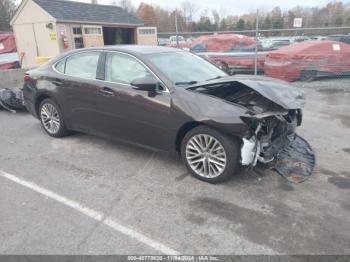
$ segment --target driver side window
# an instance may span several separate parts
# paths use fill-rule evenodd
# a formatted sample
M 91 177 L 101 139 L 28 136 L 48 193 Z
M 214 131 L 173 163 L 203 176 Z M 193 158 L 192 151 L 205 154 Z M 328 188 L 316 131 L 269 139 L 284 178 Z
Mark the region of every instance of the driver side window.
M 110 82 L 130 84 L 133 80 L 141 78 L 147 76 L 153 76 L 147 68 L 134 58 L 128 55 L 117 53 L 109 52 L 107 54 L 106 61 L 105 76 L 105 80 Z

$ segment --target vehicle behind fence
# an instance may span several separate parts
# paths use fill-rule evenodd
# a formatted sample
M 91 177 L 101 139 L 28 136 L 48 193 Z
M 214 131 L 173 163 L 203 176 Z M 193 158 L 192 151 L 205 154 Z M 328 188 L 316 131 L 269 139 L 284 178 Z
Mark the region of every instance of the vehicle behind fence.
M 257 29 L 253 30 L 227 31 L 185 32 L 164 32 L 158 33 L 159 45 L 175 47 L 184 49 L 206 59 L 231 74 L 243 73 L 248 74 L 264 74 L 267 76 L 288 81 L 311 81 L 323 77 L 334 78 L 350 76 L 350 27 L 307 27 L 309 28 L 298 27 L 283 29 L 260 29 L 257 23 Z

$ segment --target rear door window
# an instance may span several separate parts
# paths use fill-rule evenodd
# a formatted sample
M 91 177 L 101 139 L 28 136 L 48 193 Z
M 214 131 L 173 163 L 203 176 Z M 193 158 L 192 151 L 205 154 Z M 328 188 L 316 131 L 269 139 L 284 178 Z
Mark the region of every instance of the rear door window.
M 92 51 L 94 52 L 86 52 L 73 55 L 67 58 L 66 60 L 64 73 L 67 75 L 88 79 L 96 79 L 96 76 L 99 59 L 101 52 L 97 51 Z

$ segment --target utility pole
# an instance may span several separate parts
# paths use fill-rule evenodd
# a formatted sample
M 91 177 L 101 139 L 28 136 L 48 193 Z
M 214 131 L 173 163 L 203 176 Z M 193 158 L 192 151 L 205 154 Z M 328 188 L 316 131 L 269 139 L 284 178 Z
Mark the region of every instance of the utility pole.
M 176 40 L 177 48 L 179 48 L 179 44 L 178 33 L 178 27 L 177 14 L 177 10 L 175 13 L 175 22 L 176 36 Z
M 256 17 L 256 26 L 255 39 L 256 43 L 255 48 L 255 62 L 254 71 L 254 75 L 257 75 L 258 73 L 258 42 L 259 32 L 258 34 L 259 26 L 259 11 L 257 8 Z

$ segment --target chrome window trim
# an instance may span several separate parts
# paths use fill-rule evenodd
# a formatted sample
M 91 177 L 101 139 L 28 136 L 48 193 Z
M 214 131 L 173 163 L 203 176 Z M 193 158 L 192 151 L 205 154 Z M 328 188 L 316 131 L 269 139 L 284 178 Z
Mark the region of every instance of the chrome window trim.
M 165 84 L 148 66 L 142 61 L 138 58 L 128 53 L 120 51 L 110 50 L 105 50 L 97 49 L 95 50 L 83 50 L 76 52 L 73 53 L 62 58 L 54 63 L 51 67 L 56 73 L 66 76 L 74 77 L 79 79 L 86 80 L 91 80 L 109 83 L 121 85 L 126 86 L 133 88 L 133 86 L 132 85 L 120 82 L 113 82 L 104 80 L 96 79 L 98 78 L 92 79 L 79 77 L 77 76 L 73 76 L 60 72 L 56 69 L 56 65 L 62 61 L 62 60 L 67 59 L 72 56 L 88 52 L 98 52 L 102 53 L 104 52 L 106 53 L 111 52 L 118 53 L 129 56 L 135 59 L 148 69 L 154 77 L 164 86 L 165 90 L 160 90 L 156 92 L 163 93 L 170 93 L 169 89 Z
M 79 54 L 86 53 L 96 52 L 103 53 L 103 51 L 99 50 L 83 50 L 76 52 L 69 55 L 65 56 L 54 63 L 51 67 L 56 73 L 66 76 L 68 76 L 80 79 L 87 80 L 99 80 L 97 79 L 84 78 L 82 77 L 74 76 L 64 73 L 61 72 L 56 69 L 57 64 L 64 60 L 68 60 L 67 59 L 71 57 Z M 66 63 L 68 61 L 64 62 Z M 97 67 L 96 70 L 97 72 Z M 66 68 L 66 65 L 65 66 Z
M 138 58 L 130 54 L 124 52 L 111 50 L 105 50 L 106 53 L 117 53 L 129 56 L 133 58 L 145 67 L 156 79 L 157 80 L 163 85 L 166 90 L 160 91 L 159 92 L 171 93 L 170 92 L 168 88 L 165 84 L 150 68 L 142 61 Z M 118 82 L 112 82 L 104 80 L 105 82 L 112 83 L 120 84 L 132 87 L 132 85 L 124 83 Z

